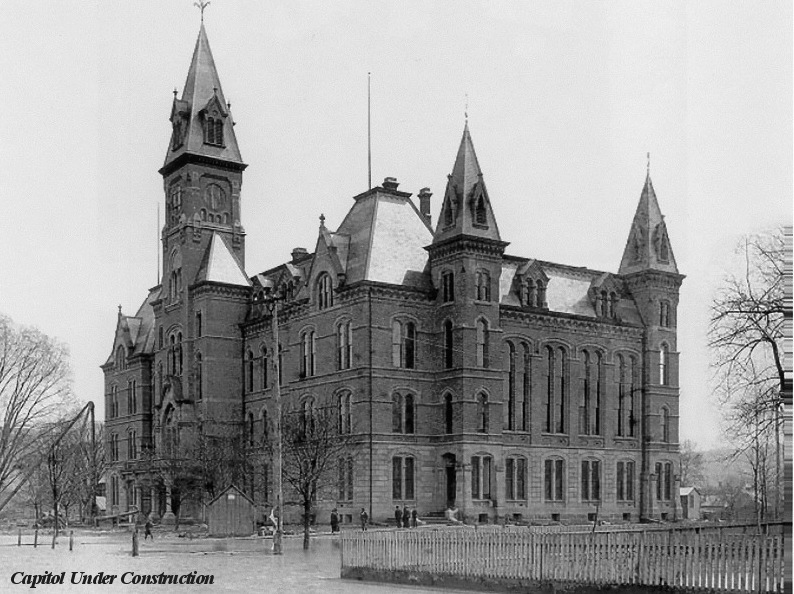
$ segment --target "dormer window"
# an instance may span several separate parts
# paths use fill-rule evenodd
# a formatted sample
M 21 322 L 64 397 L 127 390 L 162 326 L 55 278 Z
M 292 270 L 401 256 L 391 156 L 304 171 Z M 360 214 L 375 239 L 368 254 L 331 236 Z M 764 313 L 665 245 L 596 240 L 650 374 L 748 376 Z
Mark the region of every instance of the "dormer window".
M 331 307 L 333 304 L 333 288 L 330 276 L 325 273 L 319 277 L 317 284 L 317 298 L 318 308 L 321 310 Z
M 223 121 L 219 114 L 215 113 L 205 118 L 204 135 L 204 143 L 217 146 L 224 146 Z
M 484 197 L 480 196 L 477 202 L 475 210 L 475 224 L 482 226 L 487 226 L 487 216 Z

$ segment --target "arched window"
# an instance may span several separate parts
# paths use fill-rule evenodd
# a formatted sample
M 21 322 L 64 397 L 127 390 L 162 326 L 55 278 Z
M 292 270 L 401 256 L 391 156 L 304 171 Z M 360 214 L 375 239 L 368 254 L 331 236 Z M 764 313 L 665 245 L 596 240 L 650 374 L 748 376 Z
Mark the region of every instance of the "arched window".
M 203 332 L 202 321 L 203 323 L 202 316 L 202 312 L 198 310 L 195 314 L 195 333 L 196 337 L 201 337 Z
M 477 202 L 475 213 L 475 224 L 485 226 L 487 226 L 487 216 L 485 203 L 484 196 L 481 195 Z
M 183 354 L 182 333 L 178 332 L 176 335 L 175 348 L 175 375 L 181 375 L 183 370 Z
M 402 395 L 398 393 L 394 393 L 392 397 L 392 431 L 395 433 L 402 433 L 403 417 L 403 399 Z
M 579 419 L 579 433 L 585 435 L 589 435 L 591 426 L 592 390 L 592 363 L 590 353 L 586 350 L 582 351 L 584 372 L 582 380 L 582 400 L 580 404 Z
M 392 322 L 392 361 L 394 366 L 404 368 L 413 369 L 415 365 L 416 327 L 413 321 L 409 321 L 403 322 L 396 320 Z
M 505 462 L 505 499 L 513 501 L 525 501 L 527 498 L 527 460 L 523 457 L 508 457 Z
M 547 408 L 546 431 L 553 433 L 565 433 L 565 422 L 566 408 L 568 363 L 566 350 L 562 347 L 555 349 L 547 346 Z
M 123 346 L 119 345 L 116 351 L 115 364 L 116 370 L 124 370 L 126 367 L 126 354 L 125 350 Z
M 481 456 L 473 456 L 471 459 L 471 493 L 472 499 L 491 499 L 493 495 L 492 492 L 494 466 L 493 459 L 490 455 L 483 455 Z
M 531 409 L 531 369 L 530 348 L 528 344 L 522 342 L 522 357 L 523 363 L 522 386 L 522 394 L 521 409 L 519 417 L 520 426 L 520 430 L 524 431 L 528 431 L 530 426 L 530 421 L 529 417 Z
M 617 461 L 617 482 L 616 497 L 618 501 L 634 501 L 634 461 Z
M 478 409 L 477 413 L 478 419 L 478 431 L 484 433 L 489 433 L 489 409 L 488 396 L 482 392 L 478 397 L 477 401 L 478 405 Z
M 128 405 L 127 410 L 128 414 L 132 415 L 137 413 L 137 381 L 133 379 L 128 381 Z
M 657 462 L 655 466 L 656 472 L 656 494 L 657 500 L 664 501 L 670 501 L 672 497 L 673 477 L 672 466 L 671 462 Z
M 542 280 L 537 280 L 537 307 L 542 308 L 546 308 L 546 288 Z
M 507 421 L 506 426 L 509 431 L 515 430 L 516 404 L 516 381 L 517 377 L 516 360 L 516 351 L 514 345 L 508 341 L 507 345 L 508 347 L 507 352 L 508 360 L 506 366 L 508 370 L 507 395 L 507 404 L 506 411 Z
M 269 365 L 269 361 L 267 349 L 265 345 L 260 345 L 260 376 L 261 384 L 260 386 L 263 391 L 269 388 L 269 371 L 268 367 Z
M 195 358 L 195 391 L 197 400 L 201 400 L 203 397 L 203 367 L 202 356 L 200 352 L 197 352 Z
M 451 226 L 454 222 L 454 218 L 453 214 L 451 201 L 447 201 L 445 210 L 444 211 L 444 222 L 446 226 Z
M 670 415 L 669 410 L 665 405 L 660 412 L 660 433 L 661 441 L 669 444 L 670 438 Z
M 600 293 L 601 312 L 600 313 L 602 318 L 609 318 L 609 301 L 607 292 L 603 289 Z
M 415 431 L 415 421 L 414 398 L 413 394 L 407 393 L 405 396 L 404 425 L 404 432 L 407 434 L 413 434 Z
M 249 349 L 246 353 L 246 360 L 245 364 L 246 372 L 246 390 L 251 393 L 254 389 L 254 385 L 255 365 L 254 356 L 253 352 Z
M 303 333 L 301 340 L 301 373 L 302 377 L 310 377 L 315 375 L 316 371 L 316 335 L 314 330 L 308 330 Z
M 414 486 L 415 482 L 414 469 L 414 458 L 411 456 L 396 456 L 392 458 L 392 474 L 393 500 L 411 500 L 415 499 L 415 491 Z
M 352 364 L 352 322 L 348 320 L 341 323 L 337 326 L 337 366 L 339 370 L 349 369 Z
M 333 288 L 331 278 L 327 273 L 322 273 L 318 279 L 317 284 L 317 299 L 318 307 L 320 310 L 328 308 L 333 305 Z
M 660 348 L 659 357 L 659 381 L 660 385 L 669 385 L 669 352 L 666 344 L 662 344 Z
M 114 418 L 119 416 L 118 387 L 115 385 L 111 387 L 110 398 L 110 417 Z
M 304 435 L 307 436 L 314 434 L 315 428 L 316 413 L 315 406 L 315 402 L 313 398 L 307 398 L 302 402 L 301 415 L 302 427 Z
M 353 471 L 354 469 L 352 457 L 340 458 L 338 462 L 338 496 L 339 501 L 353 501 Z
M 583 460 L 581 464 L 581 495 L 582 501 L 598 501 L 602 498 L 600 496 L 601 474 L 601 468 L 600 461 L 596 460 Z
M 490 276 L 487 270 L 481 269 L 476 271 L 476 299 L 482 301 L 491 301 L 491 289 Z
M 669 261 L 669 248 L 668 239 L 666 233 L 662 232 L 659 239 L 659 260 L 665 263 Z
M 255 441 L 254 436 L 255 438 L 255 421 L 253 413 L 249 411 L 248 416 L 247 431 L 248 435 L 248 439 L 249 447 L 253 447 Z
M 546 501 L 562 501 L 564 498 L 564 460 L 557 458 L 544 459 L 544 495 Z
M 614 291 L 609 294 L 609 305 L 608 318 L 615 318 L 617 313 L 617 309 L 618 297 Z
M 263 442 L 267 441 L 269 434 L 269 422 L 267 409 L 263 408 L 261 412 L 262 432 Z
M 348 391 L 344 391 L 338 397 L 338 405 L 339 417 L 338 421 L 340 433 L 347 434 L 352 432 L 352 422 L 351 393 Z
M 635 436 L 636 426 L 637 424 L 635 416 L 635 395 L 637 390 L 634 386 L 639 378 L 637 370 L 637 359 L 633 356 L 629 356 L 628 383 L 628 400 L 627 404 L 628 412 L 628 434 L 631 438 Z
M 443 303 L 452 302 L 455 300 L 454 281 L 454 273 L 451 271 L 446 271 L 442 273 L 442 293 Z
M 163 392 L 163 365 L 161 361 L 157 365 L 157 370 L 155 392 L 155 404 L 159 406 L 160 405 Z
M 224 144 L 223 120 L 219 117 L 207 116 L 205 123 L 205 143 L 217 146 L 223 146 Z
M 444 400 L 445 433 L 450 435 L 453 431 L 453 411 L 452 394 L 446 394 Z
M 451 319 L 444 322 L 444 365 L 447 370 L 453 367 L 454 344 L 453 335 L 453 327 Z
M 137 435 L 137 430 L 131 429 L 128 433 L 128 459 L 134 460 L 138 458 Z
M 670 327 L 670 303 L 667 301 L 660 301 L 660 308 L 659 325 L 662 327 Z
M 537 297 L 536 288 L 534 280 L 530 278 L 526 282 L 526 298 L 525 305 L 532 307 L 537 307 Z
M 488 324 L 486 320 L 481 319 L 477 321 L 477 365 L 480 367 L 489 367 L 489 339 Z
M 110 455 L 111 461 L 119 461 L 119 437 L 117 433 L 112 433 L 110 439 Z
M 625 358 L 622 354 L 617 354 L 618 370 L 618 424 L 617 433 L 620 437 L 628 434 L 627 419 L 627 413 L 626 415 L 628 401 L 627 400 L 627 370 Z
M 172 301 L 180 299 L 182 288 L 182 258 L 178 249 L 172 253 L 170 264 L 170 275 L 169 294 Z

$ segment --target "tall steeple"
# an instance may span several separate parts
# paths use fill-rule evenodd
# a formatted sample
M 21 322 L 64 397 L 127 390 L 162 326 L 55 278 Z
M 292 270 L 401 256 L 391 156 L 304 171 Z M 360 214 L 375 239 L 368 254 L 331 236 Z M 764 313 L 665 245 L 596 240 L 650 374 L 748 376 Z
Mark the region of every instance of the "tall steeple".
M 170 119 L 173 130 L 161 174 L 166 175 L 185 160 L 187 155 L 195 155 L 220 161 L 239 169 L 245 168 L 234 132 L 230 106 L 225 99 L 210 47 L 203 21 L 202 21 L 181 98 L 174 97 Z
M 494 215 L 474 148 L 467 121 L 452 172 L 449 176 L 440 216 L 437 224 L 433 243 L 438 243 L 462 235 L 501 241 L 498 226 Z
M 666 228 L 664 217 L 661 213 L 648 170 L 645 182 L 626 245 L 619 270 L 620 275 L 650 270 L 679 274 Z

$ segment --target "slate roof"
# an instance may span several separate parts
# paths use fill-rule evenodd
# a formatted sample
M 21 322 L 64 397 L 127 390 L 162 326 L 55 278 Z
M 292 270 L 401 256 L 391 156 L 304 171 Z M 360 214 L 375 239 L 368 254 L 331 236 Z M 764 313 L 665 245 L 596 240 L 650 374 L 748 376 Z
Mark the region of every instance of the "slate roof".
M 243 163 L 232 124 L 233 120 L 225 99 L 210 47 L 205 28 L 202 22 L 196 43 L 181 99 L 174 99 L 174 105 L 172 109 L 172 118 L 174 112 L 186 112 L 188 121 L 183 143 L 174 150 L 170 142 L 165 158 L 164 167 L 186 153 L 208 156 L 240 164 Z M 214 97 L 225 113 L 223 134 L 224 146 L 217 146 L 204 143 L 204 138 L 202 122 L 199 114 L 210 102 Z
M 128 357 L 138 354 L 149 354 L 154 352 L 155 340 L 154 321 L 154 310 L 151 304 L 160 297 L 160 286 L 150 289 L 148 296 L 138 309 L 134 316 L 127 316 L 120 313 L 118 317 L 114 343 L 106 363 L 113 362 L 116 349 L 120 343 L 125 347 Z
M 211 282 L 242 286 L 250 286 L 251 284 L 244 271 L 242 266 L 221 235 L 214 232 L 197 274 L 196 282 Z

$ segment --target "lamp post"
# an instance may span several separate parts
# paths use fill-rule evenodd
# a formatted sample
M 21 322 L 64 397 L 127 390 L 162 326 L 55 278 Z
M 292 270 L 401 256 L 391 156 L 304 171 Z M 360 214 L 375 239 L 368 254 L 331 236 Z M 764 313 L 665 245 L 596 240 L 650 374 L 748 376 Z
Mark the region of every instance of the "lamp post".
M 275 294 L 273 282 L 267 279 L 263 285 L 265 294 L 264 303 L 271 315 L 271 330 L 273 341 L 271 356 L 273 363 L 273 395 L 275 411 L 274 416 L 275 451 L 274 458 L 274 482 L 276 517 L 276 525 L 273 542 L 273 555 L 282 555 L 283 513 L 282 459 L 283 453 L 281 417 L 280 362 L 278 311 L 278 302 L 284 299 L 284 294 Z

